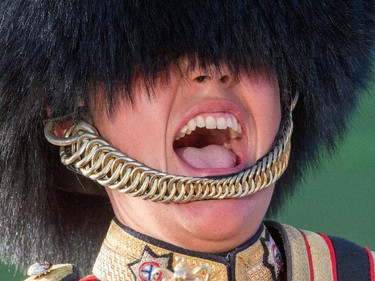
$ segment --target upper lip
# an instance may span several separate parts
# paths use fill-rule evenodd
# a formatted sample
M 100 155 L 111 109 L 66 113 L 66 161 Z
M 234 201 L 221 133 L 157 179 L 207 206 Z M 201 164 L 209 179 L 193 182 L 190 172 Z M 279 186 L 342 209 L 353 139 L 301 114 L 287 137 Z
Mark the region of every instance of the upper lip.
M 174 136 L 177 137 L 179 133 L 188 122 L 196 116 L 203 114 L 228 113 L 232 115 L 236 118 L 240 125 L 245 135 L 247 128 L 247 123 L 245 110 L 240 106 L 232 101 L 224 100 L 213 100 L 215 101 L 202 102 L 196 105 L 189 108 L 184 115 L 179 123 L 178 127 L 176 129 Z

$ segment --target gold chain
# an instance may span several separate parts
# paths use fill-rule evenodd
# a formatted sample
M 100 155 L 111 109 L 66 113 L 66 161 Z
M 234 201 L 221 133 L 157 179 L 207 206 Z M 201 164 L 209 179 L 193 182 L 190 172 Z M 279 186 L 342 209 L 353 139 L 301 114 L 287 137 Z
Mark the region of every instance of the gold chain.
M 226 176 L 215 178 L 205 178 L 171 175 L 152 169 L 120 152 L 99 136 L 97 130 L 91 125 L 83 121 L 77 122 L 69 128 L 63 138 L 56 137 L 54 133 L 57 122 L 47 122 L 44 131 L 46 137 L 49 142 L 60 147 L 61 162 L 78 173 L 95 181 L 101 185 L 135 197 L 166 203 L 170 202 L 177 203 L 185 203 L 200 200 L 238 198 L 251 195 L 269 186 L 278 180 L 287 167 L 290 155 L 291 141 L 291 136 L 293 128 L 292 113 L 298 98 L 298 93 L 284 111 L 282 122 L 281 132 L 276 143 L 269 153 L 260 159 L 251 167 L 235 175 Z

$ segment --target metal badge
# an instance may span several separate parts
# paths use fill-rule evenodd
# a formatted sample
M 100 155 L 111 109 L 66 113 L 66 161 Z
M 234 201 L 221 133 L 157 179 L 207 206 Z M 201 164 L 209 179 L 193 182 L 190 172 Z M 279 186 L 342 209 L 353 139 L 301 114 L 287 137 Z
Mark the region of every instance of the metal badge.
M 152 280 L 154 281 L 158 280 L 161 273 L 163 277 L 163 280 L 170 281 L 209 281 L 211 270 L 209 267 L 204 265 L 196 267 L 190 271 L 188 269 L 188 264 L 184 263 L 184 259 L 180 258 L 177 258 L 177 263 L 174 268 L 174 272 L 164 268 L 156 268 L 152 273 Z M 203 277 L 203 279 L 200 279 L 199 276 Z
M 44 274 L 47 274 L 52 266 L 52 263 L 45 261 L 41 261 L 43 262 L 37 262 L 30 266 L 27 271 L 27 275 L 30 276 L 36 276 L 38 277 Z

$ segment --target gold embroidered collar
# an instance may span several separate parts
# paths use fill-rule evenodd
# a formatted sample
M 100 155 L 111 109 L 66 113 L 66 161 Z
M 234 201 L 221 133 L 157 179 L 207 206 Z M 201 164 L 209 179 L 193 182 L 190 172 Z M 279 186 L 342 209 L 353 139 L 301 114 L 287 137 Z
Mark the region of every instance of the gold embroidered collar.
M 180 280 L 238 281 L 245 280 L 278 280 L 282 266 L 281 254 L 266 227 L 262 225 L 253 238 L 237 248 L 223 255 L 201 253 L 187 250 L 150 237 L 139 233 L 122 225 L 115 219 L 111 224 L 94 266 L 93 274 L 102 281 L 116 280 L 123 281 Z M 183 275 L 185 279 L 179 279 Z

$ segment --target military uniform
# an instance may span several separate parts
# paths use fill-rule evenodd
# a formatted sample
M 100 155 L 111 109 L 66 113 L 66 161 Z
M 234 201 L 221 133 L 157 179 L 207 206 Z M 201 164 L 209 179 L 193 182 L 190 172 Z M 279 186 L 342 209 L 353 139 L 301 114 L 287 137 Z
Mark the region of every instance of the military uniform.
M 93 275 L 80 279 L 73 271 L 72 266 L 62 266 L 54 268 L 42 277 L 45 279 L 29 277 L 27 281 L 35 280 L 56 281 L 64 280 L 77 281 L 108 281 L 112 280 L 125 281 L 147 281 L 152 280 L 152 272 L 160 268 L 173 272 L 180 261 L 188 267 L 186 272 L 191 272 L 195 268 L 204 267 L 193 276 L 199 280 L 204 280 L 208 276 L 210 281 L 279 280 L 324 280 L 328 281 L 333 280 L 370 281 L 374 280 L 374 259 L 375 253 L 366 248 L 357 245 L 349 241 L 340 238 L 298 229 L 272 221 L 268 221 L 261 225 L 254 237 L 230 252 L 219 254 L 210 254 L 191 251 L 184 249 L 136 232 L 121 224 L 118 220 L 113 220 L 93 268 Z M 163 273 L 155 274 L 155 280 L 163 280 Z M 186 280 L 184 279 L 171 279 L 175 280 Z

